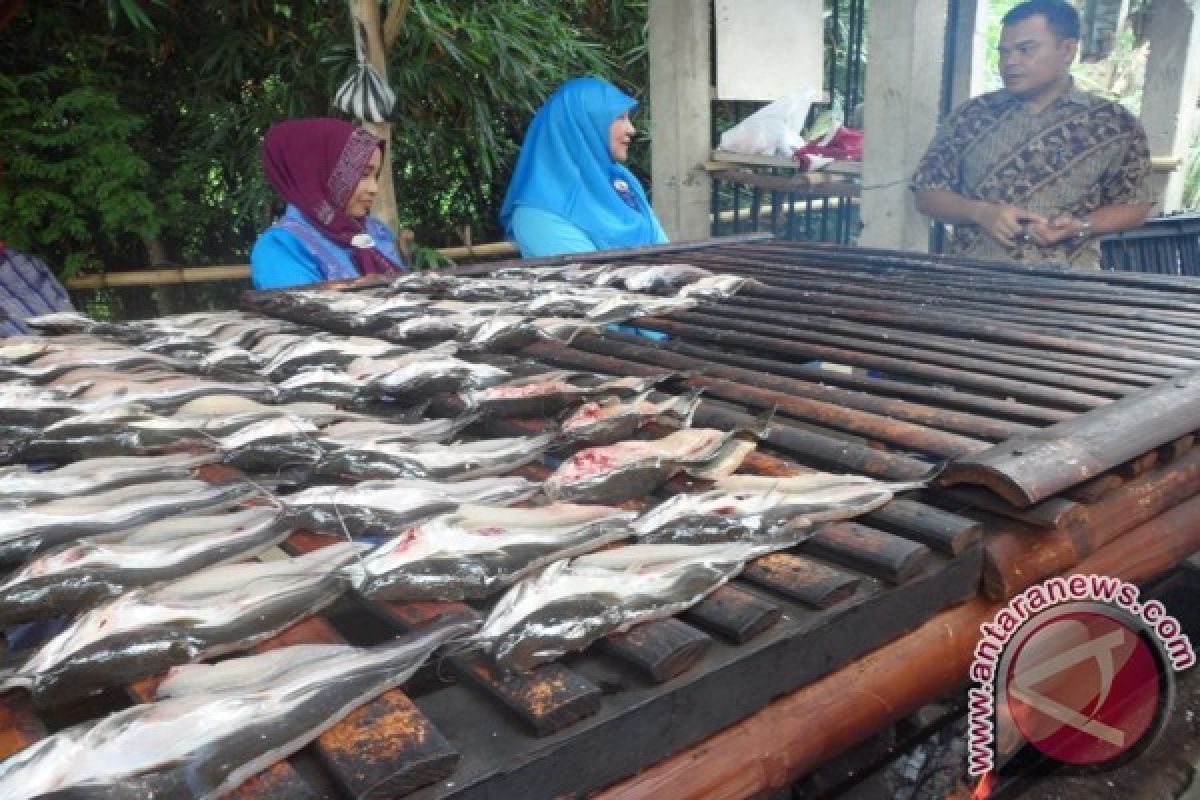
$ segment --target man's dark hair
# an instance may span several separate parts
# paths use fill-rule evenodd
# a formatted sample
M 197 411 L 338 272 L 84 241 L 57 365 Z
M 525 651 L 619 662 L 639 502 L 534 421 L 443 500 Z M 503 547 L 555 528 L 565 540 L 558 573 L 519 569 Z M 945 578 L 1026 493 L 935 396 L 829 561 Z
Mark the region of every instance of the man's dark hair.
M 1044 16 L 1050 29 L 1058 39 L 1079 39 L 1081 26 L 1079 13 L 1074 6 L 1064 0 L 1027 0 L 1012 8 L 1002 19 L 1002 25 L 1008 26 L 1038 15 Z

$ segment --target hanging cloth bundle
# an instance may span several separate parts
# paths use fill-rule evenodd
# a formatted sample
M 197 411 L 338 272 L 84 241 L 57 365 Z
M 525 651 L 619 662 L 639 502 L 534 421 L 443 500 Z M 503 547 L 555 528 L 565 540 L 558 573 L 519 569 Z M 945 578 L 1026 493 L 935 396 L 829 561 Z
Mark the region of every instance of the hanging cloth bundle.
M 336 107 L 362 121 L 376 123 L 384 122 L 390 115 L 395 105 L 395 94 L 375 68 L 366 59 L 366 31 L 360 20 L 353 16 L 357 65 L 351 75 L 342 85 L 335 94 L 334 103 Z

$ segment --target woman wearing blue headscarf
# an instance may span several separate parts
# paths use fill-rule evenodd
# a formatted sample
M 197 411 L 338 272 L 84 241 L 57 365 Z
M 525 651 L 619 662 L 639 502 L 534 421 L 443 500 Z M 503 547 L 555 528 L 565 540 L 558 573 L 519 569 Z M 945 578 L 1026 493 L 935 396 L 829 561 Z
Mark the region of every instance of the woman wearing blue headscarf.
M 636 131 L 628 116 L 638 102 L 602 79 L 589 77 L 569 80 L 549 98 L 535 116 L 526 135 L 500 215 L 506 232 L 517 243 L 524 258 L 662 243 L 668 240 L 651 208 L 641 184 L 622 162 L 627 159 L 629 143 Z

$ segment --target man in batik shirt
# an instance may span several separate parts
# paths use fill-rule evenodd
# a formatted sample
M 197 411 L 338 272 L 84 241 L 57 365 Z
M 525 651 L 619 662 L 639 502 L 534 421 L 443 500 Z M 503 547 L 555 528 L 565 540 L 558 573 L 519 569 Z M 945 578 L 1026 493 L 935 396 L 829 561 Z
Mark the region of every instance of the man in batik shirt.
M 1147 181 L 1150 168 L 1147 140 L 1140 122 L 1123 107 L 1077 89 L 1068 71 L 1078 50 L 1080 31 L 1079 12 L 1062 0 L 1030 0 L 1014 7 L 1004 18 L 998 52 L 1004 89 L 968 100 L 949 117 L 921 161 L 910 185 L 919 211 L 953 227 L 952 251 L 960 255 L 1024 262 L 1053 261 L 1098 268 L 1101 252 L 1097 237 L 1139 226 L 1150 212 L 1154 199 Z

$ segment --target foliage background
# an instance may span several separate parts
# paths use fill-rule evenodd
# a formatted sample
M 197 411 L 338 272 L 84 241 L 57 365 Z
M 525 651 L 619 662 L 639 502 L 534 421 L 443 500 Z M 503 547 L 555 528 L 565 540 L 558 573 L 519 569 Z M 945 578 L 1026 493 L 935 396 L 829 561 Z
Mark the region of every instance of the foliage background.
M 336 115 L 329 100 L 355 61 L 346 0 L 57 0 L 53 3 L 0 0 L 0 17 L 12 16 L 0 37 L 0 157 L 6 175 L 0 187 L 0 238 L 44 257 L 66 276 L 103 266 L 113 271 L 163 263 L 200 264 L 244 263 L 255 236 L 281 209 L 261 174 L 260 139 L 271 123 L 287 117 Z M 644 93 L 646 0 L 515 0 L 511 2 L 412 0 L 403 32 L 388 66 L 399 99 L 393 144 L 401 225 L 414 229 L 419 244 L 433 246 L 501 239 L 495 215 L 522 131 L 539 103 L 563 80 L 577 74 L 602 74 L 637 96 Z

